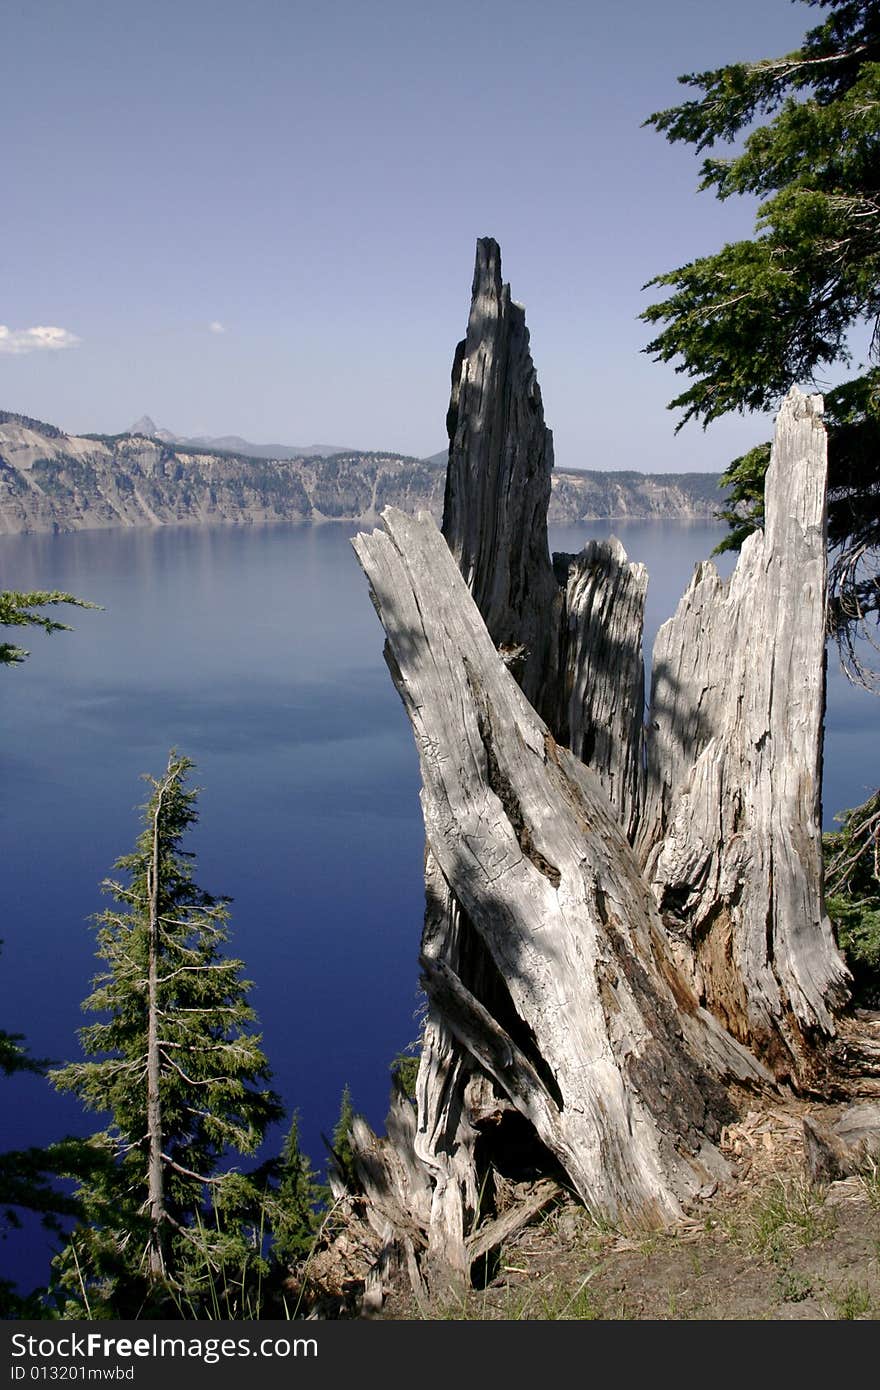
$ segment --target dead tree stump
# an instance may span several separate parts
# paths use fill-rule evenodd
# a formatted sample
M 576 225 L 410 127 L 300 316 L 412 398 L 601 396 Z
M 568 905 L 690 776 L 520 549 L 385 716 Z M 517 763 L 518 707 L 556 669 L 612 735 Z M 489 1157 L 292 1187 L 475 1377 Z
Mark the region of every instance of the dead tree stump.
M 420 960 L 428 1007 L 412 1132 L 396 1116 L 395 1138 L 355 1135 L 384 1230 L 428 1283 L 465 1277 L 493 1222 L 496 1178 L 532 1179 L 530 1201 L 551 1178 L 569 1184 L 591 1210 L 626 1224 L 665 1223 L 725 1171 L 715 1140 L 734 1113 L 737 1088 L 809 1081 L 817 1070 L 817 1043 L 833 1035 L 848 978 L 824 911 L 821 880 L 820 779 L 824 702 L 825 442 L 820 399 L 792 391 L 780 410 L 766 496 L 766 527 L 746 544 L 730 582 L 703 564 L 655 646 L 647 726 L 641 644 L 646 575 L 614 540 L 550 560 L 545 523 L 553 455 L 522 311 L 501 281 L 499 247 L 489 239 L 479 242 L 467 336 L 456 352 L 449 417 L 450 453 L 442 537 L 431 519 L 385 510 L 382 528 L 353 542 L 386 634 L 386 661 L 410 718 L 420 759 L 426 838 L 426 914 Z

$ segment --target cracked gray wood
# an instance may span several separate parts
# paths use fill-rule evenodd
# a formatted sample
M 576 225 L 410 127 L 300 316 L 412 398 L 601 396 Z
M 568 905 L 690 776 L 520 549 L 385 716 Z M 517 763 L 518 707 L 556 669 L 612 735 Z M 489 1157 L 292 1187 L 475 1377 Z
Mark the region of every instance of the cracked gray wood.
M 639 852 L 668 929 L 685 940 L 694 987 L 728 1029 L 764 1057 L 779 1076 L 807 1080 L 816 1063 L 812 1034 L 834 1032 L 833 1014 L 847 998 L 847 977 L 823 904 L 820 799 L 824 702 L 826 442 L 819 399 L 793 390 L 780 408 L 765 489 L 766 528 L 747 538 L 730 581 L 722 583 L 713 564 L 699 565 L 674 617 L 662 627 L 655 642 L 647 746 L 647 792 L 638 835 Z
M 589 541 L 579 555 L 554 555 L 555 574 L 564 580 L 555 719 L 551 722 L 555 736 L 596 773 L 630 840 L 636 832 L 643 793 L 642 730 L 644 711 L 644 670 L 641 647 L 648 576 L 645 565 L 630 563 L 618 538 Z
M 542 400 L 522 307 L 512 300 L 509 285 L 502 284 L 500 248 L 492 238 L 482 238 L 477 247 L 467 334 L 455 351 L 447 425 L 450 442 L 442 531 L 495 643 L 528 698 L 558 738 L 596 771 L 629 834 L 634 832 L 641 791 L 641 733 L 644 692 L 641 640 L 647 576 L 644 566 L 630 564 L 619 540 L 589 541 L 580 555 L 550 555 L 546 526 L 553 461 L 552 436 L 544 421 Z
M 559 596 L 548 549 L 547 518 L 553 462 L 552 436 L 544 422 L 542 398 L 531 355 L 523 308 L 512 300 L 509 286 L 502 283 L 500 249 L 492 238 L 478 240 L 467 335 L 455 352 L 447 425 L 450 441 L 442 530 L 495 643 L 517 662 L 519 681 L 532 703 L 543 712 L 546 698 L 554 697 Z

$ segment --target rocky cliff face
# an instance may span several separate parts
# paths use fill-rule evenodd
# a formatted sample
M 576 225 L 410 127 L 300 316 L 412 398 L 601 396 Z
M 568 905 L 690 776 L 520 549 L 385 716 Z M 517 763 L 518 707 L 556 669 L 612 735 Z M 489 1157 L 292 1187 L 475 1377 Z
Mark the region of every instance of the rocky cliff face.
M 341 520 L 371 522 L 390 503 L 411 514 L 424 508 L 440 521 L 446 468 L 431 461 L 383 453 L 354 453 L 276 460 L 210 451 L 143 436 L 68 436 L 53 426 L 9 412 L 0 412 L 0 534 L 182 524 Z M 712 517 L 720 502 L 715 475 L 655 475 L 604 473 L 556 473 L 548 520 L 559 525 L 602 517 Z
M 129 435 L 111 438 L 67 436 L 42 423 L 8 415 L 0 419 L 0 533 L 72 530 L 127 526 L 290 520 L 358 520 L 376 516 L 389 501 L 413 511 L 424 507 L 438 514 L 442 506 L 443 472 L 430 464 L 390 454 L 354 454 L 320 458 L 272 460 L 187 448 L 158 439 Z
M 553 487 L 548 513 L 548 524 L 570 524 L 598 518 L 665 519 L 713 518 L 725 500 L 717 474 L 645 474 L 632 471 L 621 472 L 605 471 L 563 472 L 557 470 L 553 477 Z

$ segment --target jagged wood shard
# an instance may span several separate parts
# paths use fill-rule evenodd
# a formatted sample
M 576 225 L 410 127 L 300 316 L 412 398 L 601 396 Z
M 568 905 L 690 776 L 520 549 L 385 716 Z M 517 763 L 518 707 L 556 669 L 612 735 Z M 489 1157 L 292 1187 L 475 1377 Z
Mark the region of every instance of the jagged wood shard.
M 555 734 L 597 773 L 628 832 L 633 834 L 642 786 L 641 751 L 644 685 L 641 641 L 647 574 L 643 566 L 630 564 L 620 541 L 589 542 L 581 554 L 550 557 L 546 524 L 553 465 L 552 436 L 544 421 L 542 400 L 522 307 L 512 300 L 509 286 L 502 283 L 500 249 L 493 239 L 478 240 L 467 335 L 455 352 L 447 425 L 450 442 L 442 531 L 493 640 L 526 695 Z
M 824 703 L 826 442 L 819 399 L 793 391 L 780 409 L 765 490 L 766 526 L 746 541 L 731 580 L 723 584 L 711 563 L 699 566 L 675 616 L 660 630 L 655 644 L 647 745 L 647 794 L 639 832 L 640 855 L 669 930 L 685 934 L 691 951 L 695 987 L 728 1029 L 766 1057 L 780 1075 L 807 1073 L 811 1064 L 807 1036 L 813 1029 L 833 1033 L 832 1011 L 845 1000 L 847 978 L 823 905 L 820 795 Z
M 621 542 L 612 536 L 608 541 L 590 541 L 579 555 L 554 555 L 554 568 L 564 587 L 560 636 L 560 655 L 554 732 L 558 740 L 596 773 L 629 838 L 635 835 L 643 792 L 642 733 L 644 710 L 644 670 L 641 647 L 648 574 L 644 565 L 630 563 Z
M 559 598 L 547 545 L 547 517 L 553 462 L 552 436 L 544 422 L 542 398 L 530 352 L 524 310 L 511 299 L 510 286 L 502 284 L 500 252 L 497 243 L 487 237 L 478 242 L 467 335 L 455 353 L 447 426 L 450 442 L 442 531 L 482 614 L 493 641 L 517 662 L 520 682 L 530 701 L 543 711 L 546 691 L 555 681 L 555 622 L 550 615 Z

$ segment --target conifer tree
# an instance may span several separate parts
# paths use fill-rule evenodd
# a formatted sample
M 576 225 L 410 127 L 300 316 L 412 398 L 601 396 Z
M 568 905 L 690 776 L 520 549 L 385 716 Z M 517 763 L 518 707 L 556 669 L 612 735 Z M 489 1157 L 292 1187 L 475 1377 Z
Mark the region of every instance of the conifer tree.
M 349 1190 L 357 1190 L 357 1181 L 354 1162 L 354 1156 L 351 1140 L 351 1132 L 355 1114 L 349 1085 L 346 1082 L 341 1095 L 339 1116 L 334 1127 L 331 1146 L 332 1164 L 338 1176 Z
M 241 962 L 224 956 L 229 920 L 228 899 L 212 897 L 194 883 L 192 856 L 181 847 L 184 836 L 197 819 L 197 792 L 185 785 L 194 763 L 173 751 L 161 778 L 146 777 L 151 789 L 135 850 L 114 865 L 125 876 L 102 885 L 116 903 L 97 918 L 98 958 L 105 963 L 83 1008 L 101 1017 L 79 1033 L 88 1060 L 71 1063 L 51 1074 L 56 1087 L 76 1093 L 89 1109 L 110 1114 L 110 1124 L 91 1141 L 114 1159 L 79 1194 L 85 1214 L 55 1262 L 55 1293 L 63 1308 L 118 1317 L 165 1310 L 169 1301 L 186 1297 L 187 1276 L 200 1261 L 228 1261 L 237 1213 L 246 1210 L 255 1195 L 242 1173 L 219 1170 L 227 1150 L 252 1155 L 282 1109 L 267 1084 L 269 1073 L 253 1024 Z
M 277 1165 L 277 1184 L 272 1195 L 270 1211 L 270 1224 L 272 1236 L 272 1253 L 277 1265 L 281 1267 L 293 1265 L 307 1257 L 311 1251 L 319 1221 L 319 1207 L 323 1194 L 309 1160 L 300 1148 L 299 1129 L 299 1114 L 295 1113 Z

